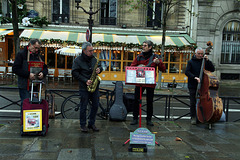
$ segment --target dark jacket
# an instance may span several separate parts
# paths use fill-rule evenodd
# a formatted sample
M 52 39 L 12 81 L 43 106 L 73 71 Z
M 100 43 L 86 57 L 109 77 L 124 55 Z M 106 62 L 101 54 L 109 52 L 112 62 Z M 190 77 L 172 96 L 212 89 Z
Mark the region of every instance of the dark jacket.
M 155 56 L 151 59 L 154 60 L 157 56 L 158 55 L 154 54 L 151 50 L 147 56 L 145 54 L 145 57 L 143 52 L 136 57 L 131 64 L 131 66 L 139 66 L 141 64 L 145 65 L 146 67 L 149 63 L 149 59 L 150 60 L 152 55 Z M 157 69 L 163 72 L 165 72 L 166 68 L 164 64 L 160 58 L 159 61 L 160 59 L 160 63 L 156 64 L 157 63 L 152 63 L 150 62 L 151 63 L 150 67 L 154 67 L 156 71 L 157 67 L 159 68 Z M 153 88 L 155 88 L 156 85 L 150 85 L 152 86 L 146 85 Z M 145 85 L 141 85 L 144 87 L 145 87 Z
M 18 87 L 22 89 L 27 89 L 28 79 L 29 79 L 30 71 L 28 71 L 28 66 L 27 57 L 28 51 L 27 47 L 23 47 L 25 48 L 17 53 L 13 66 L 13 71 L 17 76 L 18 74 Z M 39 56 L 38 54 L 30 54 L 29 61 L 40 61 Z M 47 66 L 48 65 L 44 64 L 42 73 L 43 71 L 44 77 L 48 74 L 48 72 Z M 42 60 L 44 60 L 43 57 L 40 56 Z
M 82 90 L 86 91 L 87 90 L 87 86 L 86 81 L 90 79 L 93 72 L 93 70 L 97 61 L 97 60 L 94 56 L 90 58 L 91 57 L 88 57 L 83 53 L 80 55 L 74 60 L 72 68 L 72 73 L 73 77 L 77 79 L 79 82 L 79 89 Z M 100 68 L 100 73 L 101 73 L 103 69 L 98 64 L 98 68 Z
M 191 89 L 197 89 L 197 87 L 198 83 L 196 79 L 193 78 L 198 77 L 199 77 L 201 69 L 202 61 L 202 59 L 197 59 L 195 55 L 194 55 L 191 60 L 188 61 L 187 67 L 185 73 L 185 74 L 188 78 L 188 88 Z M 205 62 L 205 70 L 207 70 L 211 72 L 214 72 L 215 70 L 215 68 L 213 64 L 210 60 L 206 61 Z

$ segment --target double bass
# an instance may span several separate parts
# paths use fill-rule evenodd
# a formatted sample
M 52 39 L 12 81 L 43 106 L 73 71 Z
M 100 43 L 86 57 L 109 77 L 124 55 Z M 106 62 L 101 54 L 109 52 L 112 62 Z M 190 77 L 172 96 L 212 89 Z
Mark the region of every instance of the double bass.
M 209 71 L 205 70 L 205 58 L 203 58 L 200 74 L 199 79 L 200 77 L 200 82 L 197 89 L 196 96 L 199 99 L 197 103 L 197 116 L 198 120 L 202 123 L 208 123 L 209 125 L 209 129 L 211 129 L 211 124 L 220 120 L 221 117 L 223 112 L 223 104 L 221 98 L 218 97 L 218 94 L 219 82 L 217 77 Z M 212 48 L 212 43 L 210 40 L 207 44 L 207 48 L 204 53 L 208 56 Z

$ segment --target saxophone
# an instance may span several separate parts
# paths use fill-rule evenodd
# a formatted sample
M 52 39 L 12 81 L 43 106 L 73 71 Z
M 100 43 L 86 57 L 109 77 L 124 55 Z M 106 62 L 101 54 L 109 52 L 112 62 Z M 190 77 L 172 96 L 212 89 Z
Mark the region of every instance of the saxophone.
M 90 78 L 90 79 L 92 82 L 92 84 L 88 86 L 87 87 L 88 92 L 94 93 L 93 92 L 97 89 L 95 88 L 99 85 L 98 84 L 101 80 L 101 78 L 96 74 L 96 70 L 98 66 L 99 61 L 98 57 L 97 59 L 96 57 L 97 61 L 94 67 L 93 72 Z

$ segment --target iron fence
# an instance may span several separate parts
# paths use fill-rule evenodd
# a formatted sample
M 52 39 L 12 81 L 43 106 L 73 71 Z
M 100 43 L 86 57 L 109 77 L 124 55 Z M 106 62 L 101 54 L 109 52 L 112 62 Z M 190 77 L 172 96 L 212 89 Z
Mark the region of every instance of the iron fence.
M 171 120 L 176 121 L 182 119 L 190 114 L 189 111 L 189 95 L 175 95 L 159 94 L 155 94 L 154 99 L 154 105 L 155 103 L 159 103 L 164 107 L 164 121 Z M 235 122 L 240 120 L 238 115 L 237 115 L 240 110 L 234 106 L 238 106 L 240 103 L 240 97 L 232 97 L 225 96 L 221 97 L 222 98 L 223 106 L 223 111 L 225 112 L 226 118 L 227 123 L 231 117 L 231 122 Z M 0 86 L 0 100 L 1 102 L 5 101 L 5 103 L 0 103 L 0 111 L 14 105 L 19 107 L 20 110 L 21 101 L 18 95 L 16 96 L 19 98 L 13 97 L 12 99 L 6 96 L 4 91 L 11 91 L 18 92 L 18 88 L 16 87 L 6 87 Z M 63 100 L 57 100 L 59 103 L 59 105 L 69 96 L 73 94 L 77 94 L 79 90 L 57 89 L 47 89 L 45 93 L 45 99 L 46 99 L 47 94 L 54 94 L 58 96 L 58 98 L 60 98 Z M 104 99 L 104 103 L 107 103 L 104 105 L 108 111 L 113 101 L 113 93 L 114 91 L 106 89 L 100 89 L 100 94 L 102 99 Z M 146 112 L 147 111 L 143 108 L 146 106 L 146 102 L 144 100 L 142 106 L 142 110 Z M 181 109 L 184 107 L 186 107 L 184 111 L 178 112 L 176 111 Z M 160 120 L 163 120 L 156 115 L 152 115 L 156 118 Z M 174 113 L 175 114 L 174 118 L 170 116 Z M 6 115 L 2 114 L 1 113 L 1 117 Z M 58 113 L 55 115 L 59 115 L 62 113 Z M 144 98 L 145 94 L 143 94 Z

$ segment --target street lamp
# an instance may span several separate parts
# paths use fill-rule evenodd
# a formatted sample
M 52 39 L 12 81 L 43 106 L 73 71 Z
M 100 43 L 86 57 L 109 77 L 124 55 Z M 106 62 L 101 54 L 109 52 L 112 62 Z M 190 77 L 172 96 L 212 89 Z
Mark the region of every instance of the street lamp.
M 75 0 L 75 3 L 77 3 L 76 9 L 77 7 L 77 9 L 81 8 L 85 13 L 89 15 L 89 17 L 88 21 L 89 25 L 90 35 L 89 42 L 92 43 L 92 30 L 93 22 L 92 15 L 97 14 L 95 13 L 99 13 L 97 12 L 101 9 L 100 7 L 97 11 L 93 12 L 92 9 L 93 9 L 92 4 L 92 0 L 90 0 L 90 5 L 89 9 L 91 10 L 87 11 L 83 8 L 83 7 L 78 4 L 81 3 L 81 0 Z

